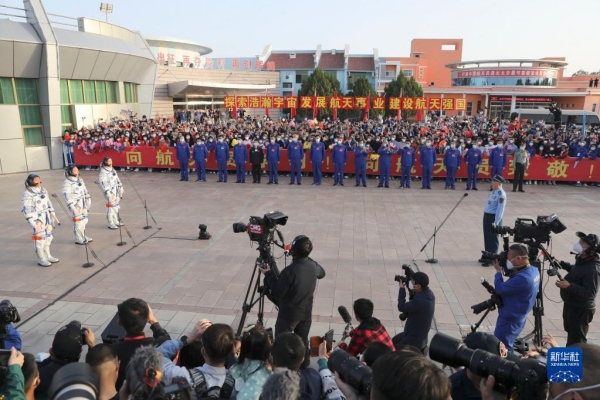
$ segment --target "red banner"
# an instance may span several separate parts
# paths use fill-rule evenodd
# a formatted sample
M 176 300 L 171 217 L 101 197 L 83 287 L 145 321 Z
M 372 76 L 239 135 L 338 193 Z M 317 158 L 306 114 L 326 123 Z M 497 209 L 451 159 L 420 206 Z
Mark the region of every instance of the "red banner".
M 76 165 L 83 166 L 98 166 L 106 156 L 112 157 L 114 167 L 149 168 L 168 168 L 179 169 L 175 148 L 160 151 L 151 147 L 139 147 L 119 152 L 112 150 L 86 155 L 82 150 L 75 148 L 75 155 Z M 595 182 L 600 182 L 600 167 L 595 167 L 600 161 L 585 159 L 578 163 L 576 158 L 559 159 L 534 157 L 531 162 L 525 176 L 525 180 L 541 180 Z M 443 155 L 438 155 L 433 173 L 434 177 L 446 177 L 446 170 L 443 164 Z M 487 155 L 483 160 L 479 170 L 479 178 L 491 178 L 491 169 Z M 400 156 L 392 154 L 391 161 L 391 175 L 399 177 L 401 170 Z M 333 174 L 334 170 L 331 156 L 331 151 L 327 150 L 321 172 Z M 379 160 L 368 160 L 367 165 L 367 175 L 378 175 L 380 171 Z M 279 171 L 284 172 L 290 172 L 290 164 L 287 157 L 287 151 L 282 149 Z M 354 161 L 354 153 L 349 151 L 345 170 L 345 174 L 353 174 L 355 170 Z M 509 157 L 507 165 L 503 171 L 503 176 L 508 179 L 512 179 L 514 175 L 514 170 L 512 166 L 512 157 Z M 302 163 L 302 172 L 312 172 L 312 166 L 307 150 Z M 210 170 L 217 170 L 217 164 L 212 151 L 209 156 L 206 168 Z M 467 166 L 463 162 L 456 175 L 461 178 L 467 178 Z M 414 176 L 421 176 L 421 167 L 419 163 L 417 153 L 417 163 L 410 173 Z M 228 170 L 235 170 L 231 149 Z M 195 168 L 194 160 L 190 160 L 189 167 Z M 245 170 L 251 170 L 251 166 L 247 162 Z M 266 158 L 262 168 L 266 170 Z
M 495 68 L 493 69 L 481 69 L 458 71 L 453 71 L 453 77 L 461 78 L 474 77 L 537 77 L 558 78 L 558 71 L 554 69 L 511 68 Z

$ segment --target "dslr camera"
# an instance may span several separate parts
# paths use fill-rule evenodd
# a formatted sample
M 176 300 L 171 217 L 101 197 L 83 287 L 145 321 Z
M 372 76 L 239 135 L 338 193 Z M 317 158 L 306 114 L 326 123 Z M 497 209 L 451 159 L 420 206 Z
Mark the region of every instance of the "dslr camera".
M 415 294 L 414 291 L 408 288 L 408 284 L 411 279 L 413 274 L 415 273 L 411 268 L 409 264 L 402 264 L 402 268 L 404 271 L 405 275 L 395 275 L 394 280 L 397 282 L 402 282 L 406 287 L 408 291 L 409 295 L 409 300 L 413 300 Z M 406 321 L 407 317 L 405 313 L 400 313 L 399 318 L 402 321 Z
M 17 323 L 21 321 L 18 311 L 14 305 L 8 299 L 4 299 L 0 304 L 0 325 L 6 325 L 12 323 Z
M 481 285 L 490 293 L 491 297 L 487 300 L 472 306 L 471 307 L 474 313 L 474 314 L 478 314 L 488 309 L 493 310 L 497 307 L 498 308 L 503 308 L 503 302 L 501 296 L 497 294 L 494 288 L 483 278 L 481 278 Z

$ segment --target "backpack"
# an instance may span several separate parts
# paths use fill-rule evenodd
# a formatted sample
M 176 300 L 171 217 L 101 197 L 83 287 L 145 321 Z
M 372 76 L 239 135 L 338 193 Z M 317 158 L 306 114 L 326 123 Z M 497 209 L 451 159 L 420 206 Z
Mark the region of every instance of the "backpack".
M 234 388 L 235 380 L 228 370 L 222 387 L 216 386 L 208 388 L 205 376 L 201 370 L 196 368 L 189 370 L 189 372 L 192 383 L 192 390 L 196 395 L 197 399 L 209 398 L 230 399 Z

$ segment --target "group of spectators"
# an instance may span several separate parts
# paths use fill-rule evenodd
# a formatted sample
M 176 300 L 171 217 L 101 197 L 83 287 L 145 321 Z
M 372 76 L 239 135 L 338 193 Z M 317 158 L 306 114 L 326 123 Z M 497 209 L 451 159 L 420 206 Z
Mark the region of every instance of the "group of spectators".
M 353 152 L 362 140 L 369 154 L 377 154 L 385 139 L 391 149 L 400 150 L 407 146 L 413 147 L 418 154 L 428 141 L 437 154 L 444 154 L 453 144 L 464 158 L 470 148 L 478 148 L 488 157 L 494 148 L 503 148 L 507 155 L 513 155 L 520 146 L 524 146 L 531 158 L 558 158 L 573 157 L 579 161 L 585 158 L 594 160 L 600 156 L 598 145 L 598 128 L 588 126 L 583 133 L 581 127 L 567 125 L 557 129 L 543 120 L 529 121 L 490 119 L 481 113 L 474 116 L 440 117 L 431 114 L 422 122 L 397 121 L 391 117 L 371 119 L 365 121 L 315 120 L 296 121 L 283 119 L 276 121 L 266 118 L 260 119 L 249 117 L 237 119 L 222 118 L 217 111 L 209 110 L 205 112 L 179 113 L 171 119 L 150 119 L 145 117 L 126 120 L 99 121 L 92 129 L 83 128 L 78 131 L 66 131 L 63 137 L 65 160 L 67 164 L 81 164 L 73 160 L 72 147 L 78 147 L 87 154 L 99 153 L 111 148 L 120 152 L 128 148 L 149 147 L 164 149 L 175 146 L 182 139 L 191 147 L 198 143 L 206 144 L 209 154 L 213 153 L 219 137 L 231 148 L 240 142 L 250 148 L 255 144 L 264 150 L 272 140 L 282 149 L 287 149 L 296 133 L 305 151 L 309 150 L 318 136 L 327 149 L 332 149 L 338 142 Z

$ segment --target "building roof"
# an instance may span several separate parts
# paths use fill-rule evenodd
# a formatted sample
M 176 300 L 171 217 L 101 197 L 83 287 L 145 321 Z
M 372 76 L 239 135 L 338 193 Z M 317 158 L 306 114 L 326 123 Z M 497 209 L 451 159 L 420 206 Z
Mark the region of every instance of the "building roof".
M 314 69 L 314 58 L 315 52 L 304 53 L 287 52 L 283 53 L 272 53 L 267 60 L 267 62 L 275 62 L 275 70 L 284 70 L 288 69 L 293 70 L 310 70 Z M 295 54 L 295 58 L 290 58 L 290 54 Z
M 217 96 L 234 95 L 242 95 L 263 94 L 267 90 L 271 90 L 276 88 L 276 84 L 248 84 L 232 83 L 210 82 L 185 80 L 168 83 L 168 93 L 170 97 L 186 95 L 206 95 L 208 94 Z
M 151 47 L 175 49 L 194 52 L 204 55 L 211 53 L 212 49 L 208 47 L 195 42 L 183 39 L 174 38 L 170 37 L 144 35 L 144 38 Z
M 350 56 L 348 60 L 348 70 L 353 71 L 375 71 L 375 66 L 374 59 L 372 56 L 366 57 L 354 57 Z
M 339 52 L 336 52 L 336 54 L 332 54 L 331 52 L 325 53 L 324 51 L 321 55 L 319 62 L 318 67 L 324 70 L 344 69 L 345 59 L 343 51 Z
M 495 66 L 498 67 L 508 67 L 512 66 L 506 64 L 520 64 L 518 65 L 511 65 L 518 67 L 530 67 L 534 64 L 536 67 L 545 66 L 549 66 L 557 68 L 566 66 L 568 63 L 562 60 L 540 59 L 499 59 L 497 60 L 485 60 L 463 61 L 446 64 L 446 67 L 454 69 L 459 68 L 470 68 L 491 67 Z

